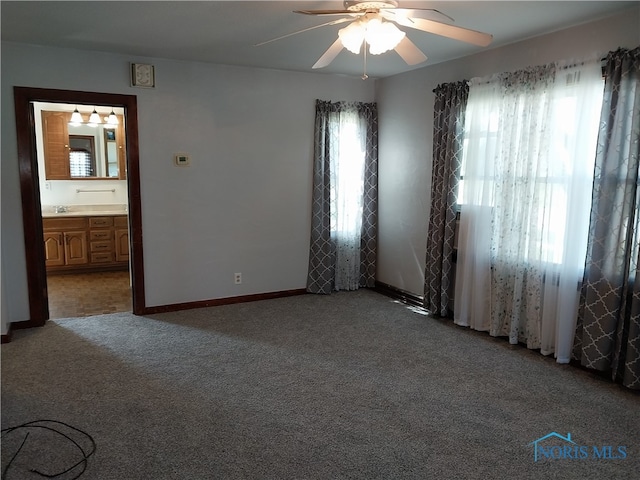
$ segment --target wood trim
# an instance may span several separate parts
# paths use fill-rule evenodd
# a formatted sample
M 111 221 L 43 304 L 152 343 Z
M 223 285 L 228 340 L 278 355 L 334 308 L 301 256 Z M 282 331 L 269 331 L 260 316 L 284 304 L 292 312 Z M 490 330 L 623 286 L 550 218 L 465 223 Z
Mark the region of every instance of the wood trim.
M 18 323 L 25 327 L 42 326 L 49 319 L 43 232 L 35 139 L 35 118 L 31 102 L 38 101 L 93 105 L 101 105 L 125 108 L 127 156 L 127 176 L 129 207 L 131 269 L 133 293 L 132 300 L 134 314 L 139 315 L 145 310 L 140 180 L 137 111 L 137 97 L 132 95 L 21 87 L 15 86 L 14 91 L 14 101 L 16 121 L 16 130 L 25 245 L 27 254 L 26 259 L 30 320 Z
M 132 304 L 132 310 L 135 315 L 142 315 L 145 309 L 144 269 L 143 254 L 142 212 L 141 203 L 140 176 L 138 132 L 137 98 L 133 96 L 127 96 L 130 100 L 130 104 L 126 110 L 126 149 L 129 208 L 128 216 L 130 227 L 130 263 L 133 293 Z
M 28 281 L 28 291 L 30 318 L 28 321 L 35 326 L 42 326 L 49 317 L 44 249 L 40 247 L 44 244 L 43 230 L 41 215 L 41 208 L 35 140 L 35 122 L 34 113 L 31 102 L 35 93 L 26 88 L 14 87 L 14 98 L 16 122 L 16 129 L 23 221 L 24 237 L 26 256 L 26 265 Z
M 3 334 L 2 337 L 1 343 L 10 343 L 12 339 L 13 331 L 15 330 L 19 330 L 37 327 L 42 326 L 31 320 L 25 320 L 27 321 L 22 321 L 9 323 L 8 331 L 7 334 Z
M 395 299 L 407 304 L 420 307 L 424 307 L 424 301 L 423 297 L 414 294 L 385 283 L 376 280 L 374 288 L 377 292 Z
M 13 323 L 9 323 L 8 330 L 6 334 L 2 334 L 1 337 L 0 343 L 2 344 L 9 343 L 11 340 L 13 327 Z
M 250 302 L 287 297 L 306 294 L 306 289 L 295 289 L 288 290 L 232 297 L 199 301 L 150 307 L 146 307 L 143 315 L 159 313 L 164 313 L 183 310 L 216 306 Z

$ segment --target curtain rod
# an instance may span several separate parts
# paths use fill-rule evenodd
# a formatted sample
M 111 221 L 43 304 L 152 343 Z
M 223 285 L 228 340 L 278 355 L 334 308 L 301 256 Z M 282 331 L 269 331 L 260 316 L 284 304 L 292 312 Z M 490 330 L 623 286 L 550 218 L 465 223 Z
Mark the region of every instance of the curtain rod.
M 547 64 L 526 68 L 538 68 L 543 67 L 556 66 L 556 69 L 561 70 L 572 68 L 582 65 L 591 60 L 587 59 L 587 60 L 580 61 L 558 66 L 554 63 Z M 601 58 L 600 57 L 602 75 L 604 78 L 605 74 L 605 70 L 607 58 L 606 56 Z M 526 70 L 526 69 L 522 69 L 509 72 L 503 72 L 498 74 L 494 74 L 489 77 L 492 78 L 497 75 L 510 74 L 514 74 Z M 491 82 L 491 80 L 487 80 L 478 84 L 487 84 Z M 470 83 L 471 81 L 466 82 Z
M 571 68 L 584 64 L 587 60 L 583 60 L 585 61 L 577 62 L 561 66 L 560 69 L 564 69 Z M 444 85 L 453 84 L 457 83 L 462 82 L 469 84 L 471 82 L 468 80 L 461 80 L 463 81 L 449 82 L 440 84 L 431 91 L 435 93 L 438 88 Z M 606 55 L 600 58 L 602 71 L 602 76 L 605 77 L 605 72 L 607 57 Z M 513 72 L 502 72 L 505 73 L 515 73 L 521 70 L 517 70 Z M 481 83 L 489 83 L 489 81 Z M 498 73 L 493 75 L 499 75 Z

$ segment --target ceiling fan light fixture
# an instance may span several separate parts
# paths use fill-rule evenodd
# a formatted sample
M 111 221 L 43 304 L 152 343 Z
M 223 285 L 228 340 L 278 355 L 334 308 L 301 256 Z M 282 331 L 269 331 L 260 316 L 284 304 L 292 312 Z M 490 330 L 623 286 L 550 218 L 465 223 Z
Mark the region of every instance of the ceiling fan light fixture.
M 416 30 L 484 47 L 491 43 L 493 35 L 453 25 L 453 18 L 433 8 L 398 8 L 397 0 L 343 0 L 344 9 L 298 10 L 293 11 L 299 14 L 317 16 L 338 16 L 342 18 L 294 32 L 256 45 L 261 45 L 320 27 L 329 26 L 350 22 L 348 26 L 339 30 L 338 37 L 311 68 L 323 68 L 330 64 L 343 49 L 359 55 L 363 44 L 369 44 L 369 52 L 373 55 L 378 55 L 394 49 L 407 65 L 416 65 L 426 61 L 427 57 L 396 24 Z M 366 49 L 364 60 L 366 71 Z
M 406 35 L 406 33 L 397 28 L 394 23 L 384 22 L 380 19 L 374 18 L 368 22 L 366 30 L 365 39 L 369 46 L 369 52 L 373 55 L 379 55 L 395 48 L 402 40 Z
M 362 20 L 358 20 L 353 22 L 346 27 L 339 30 L 338 35 L 342 44 L 346 49 L 355 54 L 359 54 L 363 43 L 366 42 L 369 46 L 369 52 L 373 55 L 379 55 L 395 48 L 405 36 L 405 32 L 398 29 L 393 23 L 384 21 L 377 15 L 368 15 Z
M 363 41 L 364 43 L 366 30 L 361 21 L 356 21 L 339 30 L 338 35 L 344 47 L 351 52 L 355 54 L 359 54 Z

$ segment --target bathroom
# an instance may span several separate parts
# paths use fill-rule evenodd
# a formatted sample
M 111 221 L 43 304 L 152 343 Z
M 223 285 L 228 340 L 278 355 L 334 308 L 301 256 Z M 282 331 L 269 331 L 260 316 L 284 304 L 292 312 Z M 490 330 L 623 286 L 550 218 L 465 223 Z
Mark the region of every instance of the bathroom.
M 75 105 L 63 103 L 33 102 L 36 150 L 38 162 L 38 177 L 42 214 L 50 318 L 77 317 L 131 310 L 131 294 L 129 272 L 128 189 L 127 183 L 124 109 L 97 105 Z

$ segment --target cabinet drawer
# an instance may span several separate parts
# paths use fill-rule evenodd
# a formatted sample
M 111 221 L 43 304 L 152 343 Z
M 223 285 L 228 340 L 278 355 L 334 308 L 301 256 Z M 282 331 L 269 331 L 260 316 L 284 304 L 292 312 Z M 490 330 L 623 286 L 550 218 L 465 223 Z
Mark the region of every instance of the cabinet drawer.
M 90 228 L 101 227 L 108 227 L 113 226 L 113 217 L 90 217 L 89 220 L 89 224 Z
M 109 263 L 113 262 L 113 253 L 109 252 L 101 252 L 99 253 L 91 253 L 91 263 Z
M 117 216 L 115 217 L 114 218 L 114 226 L 117 227 L 128 227 L 128 217 L 126 216 Z
M 43 218 L 43 230 L 54 230 L 58 231 L 73 230 L 79 230 L 87 228 L 87 217 L 65 217 L 63 218 Z
M 97 241 L 91 242 L 91 252 L 112 252 L 113 250 L 113 245 L 112 243 L 109 239 L 108 241 Z
M 111 240 L 111 236 L 112 234 L 111 230 L 91 230 L 90 233 L 90 241 L 107 240 Z

